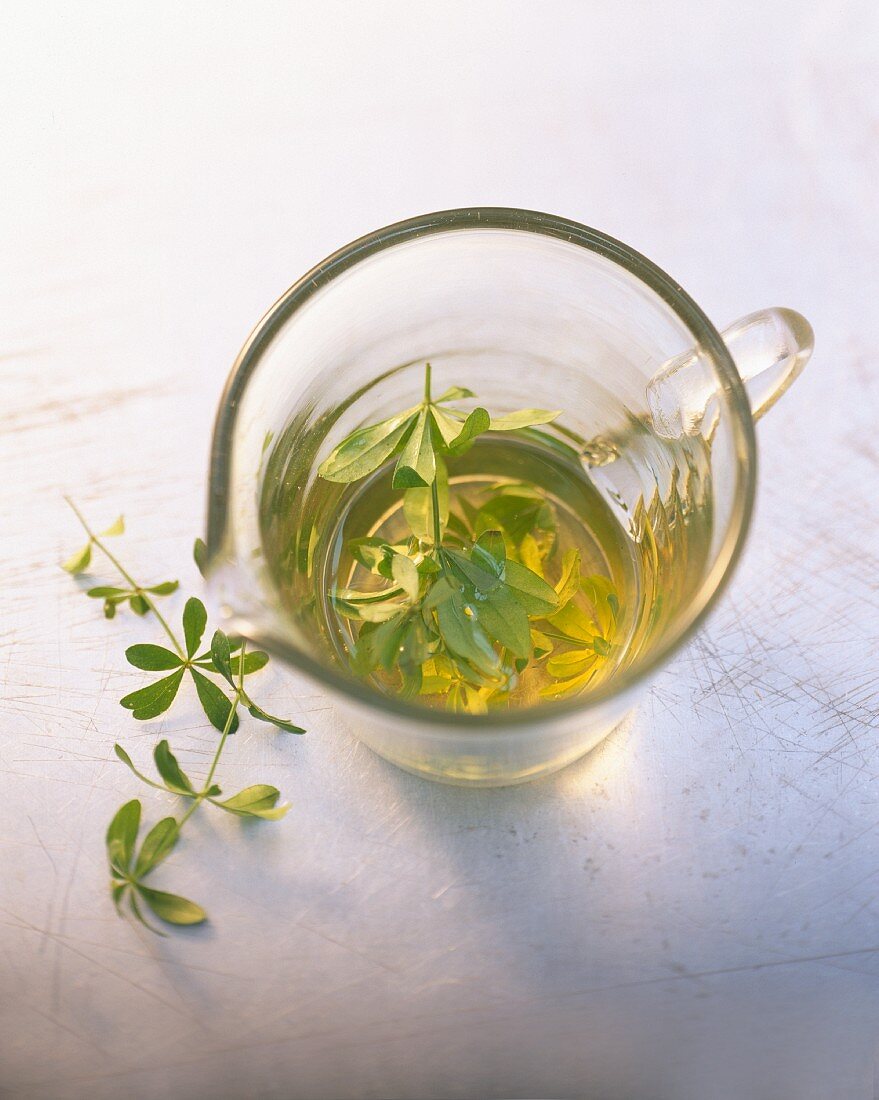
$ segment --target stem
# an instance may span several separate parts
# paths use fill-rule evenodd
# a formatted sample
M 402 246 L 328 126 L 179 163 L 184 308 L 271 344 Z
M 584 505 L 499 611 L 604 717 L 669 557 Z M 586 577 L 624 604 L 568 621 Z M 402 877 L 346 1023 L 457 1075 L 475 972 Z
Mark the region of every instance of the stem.
M 83 527 L 92 543 L 99 548 L 117 570 L 123 578 L 144 601 L 153 613 L 181 658 L 185 660 L 186 655 L 182 646 L 171 628 L 158 609 L 155 603 L 145 591 L 134 579 L 90 527 L 83 515 L 71 498 L 64 496 L 64 500 L 69 505 Z
M 442 547 L 442 537 L 440 515 L 440 508 L 437 481 L 435 477 L 431 485 L 432 516 L 434 536 L 434 546 L 437 551 Z
M 426 363 L 425 368 L 425 379 L 424 400 L 425 404 L 431 404 L 431 367 L 430 363 Z
M 206 798 L 231 729 L 238 704 L 244 692 L 244 660 L 247 643 L 243 643 L 240 652 L 240 660 L 238 684 L 233 697 L 221 737 L 202 790 L 197 794 L 189 808 L 178 823 L 178 832 Z

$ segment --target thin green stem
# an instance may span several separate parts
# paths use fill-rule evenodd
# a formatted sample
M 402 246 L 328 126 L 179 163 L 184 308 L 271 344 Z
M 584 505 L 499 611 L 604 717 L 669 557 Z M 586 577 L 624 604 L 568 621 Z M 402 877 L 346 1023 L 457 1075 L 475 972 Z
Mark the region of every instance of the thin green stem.
M 424 400 L 425 404 L 431 404 L 431 367 L 430 363 L 426 363 L 425 368 L 425 377 Z
M 246 642 L 241 646 L 238 685 L 231 701 L 229 712 L 221 736 L 220 740 L 202 789 L 196 796 L 178 824 L 178 833 L 184 825 L 206 798 L 217 768 L 234 720 L 238 704 L 244 693 L 244 660 L 246 649 Z
M 99 548 L 133 590 L 141 597 L 155 616 L 179 655 L 185 661 L 187 655 L 172 629 L 159 611 L 155 603 L 141 586 L 134 579 L 90 527 L 85 518 L 71 498 L 64 495 L 64 499 L 70 507 L 83 527 L 92 543 Z
M 440 507 L 437 481 L 435 477 L 431 485 L 432 518 L 434 535 L 434 546 L 436 550 L 440 550 L 442 543 L 442 535 L 440 513 Z

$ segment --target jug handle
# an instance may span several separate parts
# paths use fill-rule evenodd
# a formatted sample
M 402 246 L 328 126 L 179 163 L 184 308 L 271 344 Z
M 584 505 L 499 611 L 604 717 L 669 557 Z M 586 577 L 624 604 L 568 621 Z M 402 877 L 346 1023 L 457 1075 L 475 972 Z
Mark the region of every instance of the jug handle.
M 749 398 L 754 419 L 759 419 L 779 400 L 803 370 L 813 351 L 814 335 L 811 325 L 801 314 L 788 308 L 772 307 L 749 314 L 723 330 L 721 336 L 732 356 Z M 669 361 L 655 375 L 647 387 L 647 398 L 654 426 L 661 435 L 673 437 L 702 430 L 705 413 L 714 394 L 714 382 L 695 349 Z

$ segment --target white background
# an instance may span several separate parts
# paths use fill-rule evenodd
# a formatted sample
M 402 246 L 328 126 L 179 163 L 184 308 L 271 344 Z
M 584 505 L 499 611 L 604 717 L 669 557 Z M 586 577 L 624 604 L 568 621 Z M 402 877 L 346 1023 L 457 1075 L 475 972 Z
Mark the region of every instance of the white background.
M 874 3 L 613 3 L 609 2 L 19 3 L 5 4 L 0 48 L 0 427 L 3 431 L 0 872 L 0 1095 L 57 1098 L 187 1096 L 308 1098 L 569 1097 L 820 1100 L 872 1098 L 879 990 L 877 483 L 879 395 L 879 20 Z M 199 584 L 187 553 L 202 521 L 211 420 L 230 361 L 264 309 L 308 267 L 361 233 L 420 212 L 473 204 L 533 207 L 574 218 L 628 241 L 675 276 L 720 326 L 762 305 L 791 305 L 810 317 L 818 338 L 812 366 L 760 428 L 761 478 L 757 520 L 742 569 L 709 626 L 661 677 L 633 722 L 588 759 L 532 787 L 483 792 L 441 788 L 399 773 L 353 741 L 316 688 L 281 669 L 263 674 L 263 699 L 310 727 L 304 740 L 243 726 L 221 767 L 228 786 L 275 781 L 295 805 L 285 822 L 252 829 L 202 813 L 160 878 L 210 908 L 210 926 L 160 940 L 115 918 L 107 892 L 101 833 L 117 805 L 140 793 L 151 821 L 171 808 L 159 793 L 141 790 L 111 752 L 119 738 L 141 765 L 164 733 L 198 774 L 216 742 L 188 704 L 147 727 L 132 722 L 116 700 L 144 679 L 123 662 L 124 645 L 152 638 L 149 623 L 107 622 L 56 564 L 81 541 L 60 494 L 70 492 L 98 525 L 127 514 L 126 558 L 142 576 Z

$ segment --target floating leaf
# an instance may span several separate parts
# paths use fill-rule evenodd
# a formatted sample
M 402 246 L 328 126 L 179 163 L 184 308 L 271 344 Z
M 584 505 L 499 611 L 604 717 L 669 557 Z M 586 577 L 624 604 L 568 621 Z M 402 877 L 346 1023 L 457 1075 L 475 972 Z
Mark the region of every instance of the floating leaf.
M 437 620 L 443 640 L 451 653 L 473 666 L 476 670 L 491 678 L 498 678 L 500 674 L 499 660 L 475 615 L 460 593 L 454 591 L 447 599 L 443 600 L 436 609 Z
M 505 582 L 513 591 L 514 595 L 529 615 L 545 615 L 552 612 L 558 607 L 559 599 L 554 589 L 543 579 L 524 566 L 514 561 L 507 561 L 505 573 Z
M 536 409 L 525 409 L 498 417 L 491 417 L 490 431 L 512 431 L 548 423 L 554 420 L 561 414 L 560 410 L 552 411 Z
M 515 656 L 528 658 L 531 653 L 531 642 L 528 615 L 511 591 L 506 585 L 502 585 L 488 594 L 484 601 L 479 602 L 476 609 L 479 621 L 489 637 L 511 651 Z

